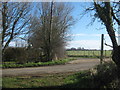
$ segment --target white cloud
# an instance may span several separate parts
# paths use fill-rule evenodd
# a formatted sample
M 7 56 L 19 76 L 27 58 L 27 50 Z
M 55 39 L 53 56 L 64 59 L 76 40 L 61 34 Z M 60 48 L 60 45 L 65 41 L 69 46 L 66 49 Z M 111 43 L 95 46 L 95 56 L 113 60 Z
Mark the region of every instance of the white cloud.
M 91 48 L 95 48 L 93 49 L 98 48 L 96 49 L 100 48 L 100 44 L 98 40 L 79 40 L 77 41 L 72 41 L 68 42 L 68 46 L 66 47 L 76 47 L 74 48 L 83 47 L 88 49 Z
M 86 34 L 83 33 L 79 34 L 69 34 L 66 36 L 96 36 L 100 37 L 102 35 L 100 34 Z M 104 34 L 104 36 L 108 36 L 108 34 Z
M 69 48 L 76 47 L 74 48 L 83 47 L 86 49 L 100 49 L 101 47 L 101 41 L 99 40 L 78 40 L 76 41 L 69 41 L 67 46 L 65 47 L 67 48 Z M 112 49 L 109 47 L 104 45 L 104 49 L 108 50 L 106 49 Z
M 66 36 L 86 36 L 86 34 L 69 34 Z
M 67 42 L 68 46 L 67 44 L 66 48 L 69 48 L 76 47 L 74 48 L 83 47 L 86 49 L 100 49 L 101 47 L 101 40 L 77 40 L 75 41 L 69 41 Z M 108 39 L 106 38 L 104 42 L 105 43 L 110 44 L 108 45 L 112 45 L 110 39 Z M 106 50 L 111 49 L 113 49 L 108 46 L 105 46 L 104 44 L 104 49 Z M 9 46 L 15 46 L 16 41 L 15 43 L 14 41 L 10 43 Z M 26 42 L 17 42 L 20 47 L 21 45 L 21 43 L 26 44 Z M 96 35 L 97 37 L 97 34 L 93 34 Z M 81 35 L 83 35 L 82 33 Z

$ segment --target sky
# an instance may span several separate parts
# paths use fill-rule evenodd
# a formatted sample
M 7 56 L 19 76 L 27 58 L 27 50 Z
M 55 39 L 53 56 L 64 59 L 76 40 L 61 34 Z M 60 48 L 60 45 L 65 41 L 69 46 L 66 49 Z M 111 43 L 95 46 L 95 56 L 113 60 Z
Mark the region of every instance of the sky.
M 68 35 L 71 37 L 69 41 L 67 41 L 67 45 L 66 48 L 73 48 L 71 47 L 77 48 L 82 47 L 80 48 L 91 49 L 100 49 L 101 47 L 101 34 L 104 34 L 104 43 L 106 42 L 107 44 L 112 45 L 111 42 L 111 41 L 106 31 L 105 26 L 101 24 L 101 23 L 96 20 L 92 25 L 90 25 L 91 19 L 92 21 L 92 16 L 89 14 L 91 13 L 89 13 L 85 15 L 81 18 L 81 14 L 83 14 L 83 10 L 87 7 L 91 6 L 91 2 L 70 2 L 67 4 L 69 4 L 74 7 L 74 8 L 71 14 L 75 20 L 76 21 L 74 25 L 70 27 L 72 28 L 69 29 L 69 31 Z M 113 49 L 109 47 L 104 45 L 104 49 L 106 50 Z M 16 43 L 12 42 L 11 41 L 10 46 L 15 45 L 15 44 Z
M 69 44 L 65 47 L 67 48 L 71 48 L 73 47 L 75 48 L 82 47 L 86 49 L 100 49 L 101 47 L 101 34 L 104 34 L 104 43 L 106 42 L 107 44 L 112 45 L 111 42 L 111 41 L 106 31 L 105 26 L 101 24 L 101 23 L 96 20 L 91 26 L 90 23 L 92 19 L 92 18 L 89 13 L 85 15 L 81 18 L 80 18 L 81 16 L 79 15 L 83 13 L 83 9 L 86 7 L 92 6 L 91 5 L 90 3 L 92 2 L 76 2 L 74 3 L 70 3 L 74 6 L 74 10 L 72 14 L 74 18 L 78 18 L 79 20 L 78 19 L 75 25 L 71 27 L 70 31 L 71 41 L 66 42 Z M 109 47 L 104 45 L 104 49 L 106 50 L 111 49 L 113 49 Z

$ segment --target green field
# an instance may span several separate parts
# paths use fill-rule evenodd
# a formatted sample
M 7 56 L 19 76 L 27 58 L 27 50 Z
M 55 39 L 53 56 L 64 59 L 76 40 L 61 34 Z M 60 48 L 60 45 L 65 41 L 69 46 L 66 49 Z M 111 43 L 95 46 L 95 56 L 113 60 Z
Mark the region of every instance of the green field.
M 67 53 L 67 55 L 73 57 L 71 56 L 75 57 L 73 56 L 78 57 L 76 56 L 81 57 L 100 57 L 101 53 L 100 51 L 95 51 L 89 50 L 87 51 L 66 51 Z M 113 51 L 109 50 L 104 50 L 103 55 L 105 57 L 111 57 L 111 52 Z

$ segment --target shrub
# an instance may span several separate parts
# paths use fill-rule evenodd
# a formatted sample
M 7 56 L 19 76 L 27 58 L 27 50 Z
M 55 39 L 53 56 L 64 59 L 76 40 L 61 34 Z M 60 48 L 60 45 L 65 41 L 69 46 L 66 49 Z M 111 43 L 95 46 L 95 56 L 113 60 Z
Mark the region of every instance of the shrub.
M 93 74 L 93 79 L 95 87 L 100 88 L 105 88 L 103 87 L 110 88 L 113 86 L 111 85 L 115 83 L 112 82 L 115 82 L 117 79 L 118 81 L 117 73 L 118 75 L 117 70 L 117 68 L 115 64 L 111 61 L 112 62 L 105 62 L 104 64 L 100 65 L 99 65 L 92 71 L 96 71 L 96 73 L 92 72 L 93 73 L 92 76 Z M 116 87 L 118 87 L 117 85 Z
M 30 48 L 32 49 L 28 49 L 21 47 L 8 47 L 5 51 L 4 55 L 3 56 L 3 61 L 14 61 L 18 63 L 18 64 L 22 64 L 28 62 L 40 62 L 41 60 L 41 51 L 36 49 Z
M 117 69 L 116 65 L 112 62 L 107 62 L 101 65 L 98 65 L 94 68 L 89 70 L 83 71 L 80 72 L 69 76 L 65 79 L 65 81 L 67 84 L 62 86 L 62 87 L 71 88 L 108 88 L 106 89 L 110 88 L 114 88 L 112 89 L 116 88 L 120 88 L 120 81 L 117 77 Z
M 19 59 L 24 55 L 25 55 L 25 49 L 24 48 L 20 48 L 8 47 L 5 51 L 5 52 L 3 56 L 3 61 L 17 61 L 18 59 L 22 60 L 23 59 Z

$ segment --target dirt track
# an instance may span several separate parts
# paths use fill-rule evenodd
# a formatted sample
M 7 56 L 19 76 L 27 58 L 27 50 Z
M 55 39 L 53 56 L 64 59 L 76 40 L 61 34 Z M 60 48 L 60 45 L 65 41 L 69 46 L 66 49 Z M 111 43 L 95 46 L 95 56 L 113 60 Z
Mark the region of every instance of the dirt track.
M 7 69 L 3 69 L 2 71 L 2 75 L 5 76 L 16 76 L 31 75 L 37 75 L 44 74 L 57 73 L 72 72 L 76 72 L 82 70 L 86 70 L 92 68 L 96 65 L 100 63 L 99 59 L 88 59 L 84 58 L 83 60 L 83 58 L 79 58 L 78 60 L 71 61 L 68 63 L 64 65 L 58 65 L 50 66 L 36 67 L 21 68 Z

